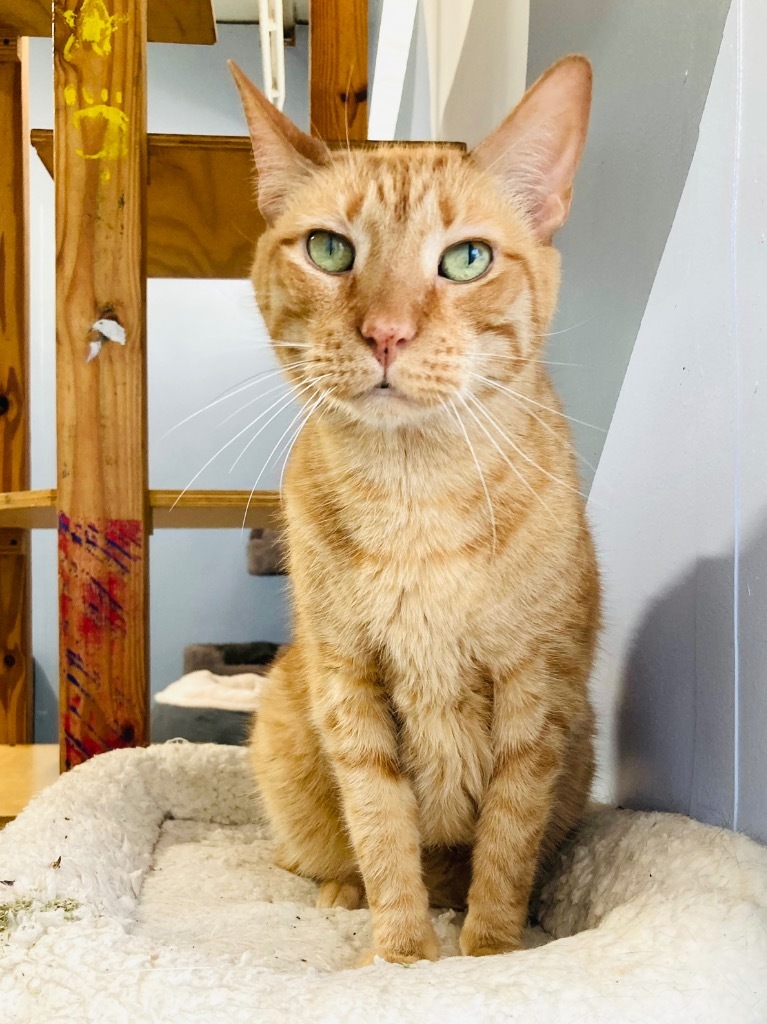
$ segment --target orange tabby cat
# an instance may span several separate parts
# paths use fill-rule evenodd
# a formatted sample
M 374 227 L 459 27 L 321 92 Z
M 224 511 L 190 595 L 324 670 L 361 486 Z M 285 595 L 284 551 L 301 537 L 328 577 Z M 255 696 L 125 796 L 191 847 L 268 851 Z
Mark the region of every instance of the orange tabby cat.
M 373 954 L 400 963 L 439 956 L 428 904 L 468 906 L 460 947 L 465 954 L 483 955 L 519 949 L 534 881 L 546 859 L 583 817 L 593 771 L 593 716 L 586 691 L 599 619 L 599 583 L 568 431 L 540 357 L 558 290 L 559 260 L 550 239 L 568 215 L 573 179 L 584 146 L 592 77 L 586 59 L 572 55 L 550 68 L 497 130 L 469 155 L 456 148 L 396 146 L 330 153 L 272 107 L 237 68 L 233 69 L 245 108 L 257 164 L 259 202 L 267 227 L 258 244 L 253 275 L 257 299 L 288 378 L 301 392 L 310 414 L 291 455 L 285 478 L 284 511 L 295 608 L 295 639 L 272 669 L 253 732 L 252 760 L 283 867 L 320 881 L 318 906 L 356 907 L 364 895 L 372 913 Z

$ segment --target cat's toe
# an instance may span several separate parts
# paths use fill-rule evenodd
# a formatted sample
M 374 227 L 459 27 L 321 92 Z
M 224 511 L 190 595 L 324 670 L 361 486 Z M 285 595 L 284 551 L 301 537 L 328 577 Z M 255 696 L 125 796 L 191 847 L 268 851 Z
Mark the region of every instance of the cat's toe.
M 317 896 L 316 905 L 317 909 L 328 909 L 339 907 L 349 910 L 354 910 L 359 908 L 362 898 L 362 887 L 357 883 L 345 881 L 329 880 L 321 884 Z
M 517 945 L 507 944 L 497 944 L 491 945 L 474 946 L 462 951 L 463 955 L 479 957 L 499 955 L 518 951 L 521 947 Z
M 373 964 L 376 958 L 392 963 L 406 965 L 426 961 L 435 961 L 439 959 L 439 949 L 435 947 L 421 950 L 415 953 L 411 953 L 395 950 L 390 950 L 375 948 L 365 951 L 357 962 L 357 967 L 364 967 Z
M 478 935 L 472 934 L 471 929 L 464 928 L 459 940 L 459 945 L 462 955 L 480 957 L 498 955 L 517 951 L 523 948 L 520 943 L 505 941 L 499 939 L 495 940 L 486 935 Z

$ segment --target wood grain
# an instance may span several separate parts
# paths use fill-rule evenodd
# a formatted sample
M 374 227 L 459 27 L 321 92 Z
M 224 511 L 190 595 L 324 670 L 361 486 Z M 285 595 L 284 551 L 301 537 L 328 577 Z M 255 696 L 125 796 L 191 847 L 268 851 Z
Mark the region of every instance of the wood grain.
M 214 44 L 216 40 L 215 18 L 211 0 L 150 0 L 148 7 L 148 37 L 150 41 L 159 42 L 197 44 Z M 20 36 L 51 37 L 51 0 L 0 0 L 0 25 Z
M 280 496 L 278 491 L 256 491 L 251 498 L 248 491 L 189 491 L 176 503 L 180 492 L 173 490 L 155 490 L 150 492 L 153 528 L 241 528 L 244 522 L 245 528 L 275 528 L 280 525 Z M 245 519 L 246 507 L 248 511 Z
M 4 823 L 18 815 L 35 795 L 56 780 L 59 774 L 58 747 L 54 744 L 33 744 L 29 745 L 0 745 L 0 824 Z
M 250 492 L 243 490 L 218 491 L 204 490 L 189 490 L 179 499 L 179 490 L 150 490 L 149 495 L 151 528 L 203 528 L 208 529 L 241 528 Z M 53 528 L 57 526 L 57 493 L 55 489 L 0 494 L 0 528 Z M 246 528 L 268 528 L 279 523 L 280 497 L 277 491 L 258 491 L 253 494 L 245 523 Z
M 368 70 L 368 0 L 313 0 L 309 25 L 310 47 L 310 121 L 312 133 L 324 139 L 363 140 L 367 137 Z
M 255 200 L 255 171 L 250 143 L 247 137 L 156 135 L 148 136 L 149 176 L 147 190 L 147 276 L 152 277 L 187 278 L 246 278 L 249 273 L 256 241 L 265 227 Z M 32 142 L 46 168 L 53 174 L 53 136 L 50 130 L 32 130 Z
M 82 19 L 89 0 L 63 0 L 57 7 L 54 36 L 57 355 L 57 410 L 60 639 L 60 735 L 63 767 L 69 767 L 105 750 L 148 742 L 148 618 L 145 215 L 146 145 L 146 0 L 106 0 L 108 15 L 95 25 Z M 107 341 L 95 359 L 87 360 L 98 320 L 123 329 L 125 344 Z
M 0 40 L 0 123 L 3 127 L 3 142 L 0 146 L 0 487 L 4 492 L 29 488 L 28 276 L 27 41 L 3 36 Z M 15 743 L 31 742 L 33 735 L 33 666 L 31 646 L 31 608 L 28 534 L 16 529 L 0 529 L 0 742 Z

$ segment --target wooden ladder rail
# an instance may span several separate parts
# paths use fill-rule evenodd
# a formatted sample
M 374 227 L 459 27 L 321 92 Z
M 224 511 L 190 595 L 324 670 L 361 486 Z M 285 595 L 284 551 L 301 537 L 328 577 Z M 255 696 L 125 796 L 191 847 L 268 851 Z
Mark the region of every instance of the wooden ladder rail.
M 28 202 L 27 41 L 3 26 L 0 18 L 0 123 L 3 127 L 3 140 L 0 150 L 0 490 L 21 492 L 30 486 L 29 393 Z M 30 743 L 33 735 L 33 666 L 31 646 L 30 535 L 28 529 L 0 527 L 0 744 Z

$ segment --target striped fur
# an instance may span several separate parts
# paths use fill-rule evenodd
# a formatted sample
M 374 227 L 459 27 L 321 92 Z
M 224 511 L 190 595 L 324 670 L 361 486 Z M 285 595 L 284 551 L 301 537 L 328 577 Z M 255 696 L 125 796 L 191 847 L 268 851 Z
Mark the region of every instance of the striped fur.
M 355 906 L 364 896 L 373 912 L 374 953 L 401 963 L 439 955 L 427 907 L 432 903 L 468 908 L 461 942 L 464 953 L 478 955 L 519 949 L 532 887 L 547 858 L 582 818 L 593 772 L 593 717 L 586 691 L 599 622 L 599 582 L 569 435 L 540 356 L 556 300 L 560 264 L 549 238 L 568 211 L 573 176 L 585 135 L 590 77 L 584 60 L 572 57 L 554 67 L 475 156 L 428 146 L 294 156 L 284 197 L 276 180 L 266 182 L 269 226 L 258 245 L 253 277 L 258 302 L 292 384 L 322 378 L 304 398 L 324 396 L 299 436 L 285 475 L 284 510 L 295 615 L 294 641 L 273 667 L 253 732 L 252 761 L 285 868 L 321 881 L 319 905 Z M 409 316 L 418 329 L 390 370 L 396 394 L 373 391 L 382 373 L 359 329 L 371 309 L 381 316 Z M 495 252 L 491 270 L 475 283 L 458 285 L 436 275 L 440 255 L 448 245 L 466 238 L 483 239 Z M 266 117 L 251 85 L 239 78 L 255 152 L 267 175 L 278 173 L 286 132 L 274 140 L 275 113 Z M 317 227 L 342 233 L 357 248 L 354 269 L 345 275 L 324 275 L 305 256 L 306 235 Z M 537 165 L 523 170 L 537 191 L 532 200 L 497 153 L 520 146 Z M 297 355 L 309 363 L 288 368 Z

